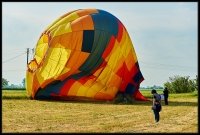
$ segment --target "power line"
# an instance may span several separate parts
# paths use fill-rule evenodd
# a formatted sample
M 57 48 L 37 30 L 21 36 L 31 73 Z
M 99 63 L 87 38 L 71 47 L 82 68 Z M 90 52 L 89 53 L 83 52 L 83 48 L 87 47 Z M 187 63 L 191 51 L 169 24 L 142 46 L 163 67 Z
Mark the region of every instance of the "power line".
M 144 66 L 143 68 L 148 68 L 149 69 L 150 68 L 158 70 L 162 70 L 175 71 L 185 71 L 192 72 L 196 72 L 198 71 L 194 71 L 187 69 L 174 69 L 176 68 L 169 69 L 162 67 L 155 67 L 157 66 L 153 67 Z
M 2 62 L 4 63 L 8 62 L 17 58 L 27 53 L 28 52 L 25 52 L 21 54 L 11 58 L 4 61 Z
M 9 54 L 19 54 L 20 52 L 20 54 L 24 52 L 25 51 L 20 50 L 22 51 L 11 51 L 7 52 L 9 51 L 4 51 L 1 53 L 6 54 L 8 55 Z
M 139 61 L 143 64 L 144 64 L 146 65 L 142 67 L 147 68 L 154 68 L 158 69 L 171 70 L 177 69 L 179 70 L 183 69 L 184 70 L 191 70 L 191 68 L 195 68 L 196 67 L 186 66 L 174 65 L 168 64 L 156 63 Z M 25 54 L 26 52 L 27 56 L 27 65 L 29 61 L 29 55 L 32 55 L 33 58 L 34 54 L 34 50 L 35 51 L 33 47 L 33 49 L 29 48 L 27 48 L 27 51 L 21 54 L 9 59 L 5 61 L 2 62 L 5 63 L 15 59 L 18 57 L 19 57 Z M 11 71 L 20 71 L 18 70 L 8 70 Z
M 27 48 L 26 52 L 23 52 L 23 53 L 11 58 L 4 61 L 2 62 L 4 63 L 8 62 L 17 58 L 25 54 L 27 54 L 27 65 L 29 61 L 29 55 L 32 55 L 33 58 L 34 48 L 33 49 L 29 48 Z
M 170 67 L 183 68 L 196 68 L 191 66 L 187 66 L 173 65 L 169 64 L 155 63 L 151 63 L 140 61 L 140 62 L 144 64 L 156 66 L 156 65 L 159 66 Z
M 166 70 L 175 71 L 173 70 L 185 71 L 196 72 L 191 69 L 194 69 L 194 67 L 185 66 L 173 65 L 161 64 L 157 63 L 157 66 L 155 63 L 149 64 L 151 63 L 148 64 L 144 62 L 142 62 L 140 63 L 145 65 L 141 67 L 146 68 L 153 68 L 159 70 L 163 69 L 161 70 Z
M 14 69 L 12 70 L 3 70 L 3 72 L 13 72 L 11 71 L 18 72 L 23 72 L 21 71 L 25 72 L 27 70 L 25 69 L 15 69 L 17 70 Z

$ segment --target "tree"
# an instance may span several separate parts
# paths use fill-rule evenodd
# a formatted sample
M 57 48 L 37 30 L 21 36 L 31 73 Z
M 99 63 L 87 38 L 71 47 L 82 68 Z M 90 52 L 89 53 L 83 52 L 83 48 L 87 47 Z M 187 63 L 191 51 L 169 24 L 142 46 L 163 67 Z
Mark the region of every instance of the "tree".
M 189 77 L 189 76 L 182 77 L 177 75 L 173 77 L 169 77 L 169 82 L 164 83 L 164 85 L 167 89 L 168 87 L 169 92 L 172 93 L 184 93 L 191 92 L 195 91 L 196 87 L 195 81 L 194 80 L 190 80 Z
M 198 75 L 196 75 L 196 79 L 194 79 L 196 90 L 198 90 Z
M 8 82 L 10 81 L 5 80 L 7 79 L 2 78 L 2 88 L 6 87 L 7 85 L 8 87 Z
M 25 77 L 22 81 L 22 86 L 25 87 Z

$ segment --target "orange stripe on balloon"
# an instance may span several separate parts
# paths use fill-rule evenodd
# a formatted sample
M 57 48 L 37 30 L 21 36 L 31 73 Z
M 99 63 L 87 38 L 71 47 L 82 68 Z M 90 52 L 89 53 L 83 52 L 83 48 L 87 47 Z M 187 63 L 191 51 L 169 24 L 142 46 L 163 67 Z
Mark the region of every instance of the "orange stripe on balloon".
M 112 100 L 113 98 L 114 97 L 110 95 L 105 93 L 99 92 L 94 96 L 95 99 L 104 100 Z
M 98 10 L 96 9 L 85 9 L 83 10 L 79 10 L 76 12 L 79 16 L 90 15 L 88 14 L 98 13 Z
M 88 15 L 86 16 L 81 17 L 82 27 L 83 25 L 83 30 L 94 30 L 94 26 L 93 21 L 91 17 L 91 16 Z

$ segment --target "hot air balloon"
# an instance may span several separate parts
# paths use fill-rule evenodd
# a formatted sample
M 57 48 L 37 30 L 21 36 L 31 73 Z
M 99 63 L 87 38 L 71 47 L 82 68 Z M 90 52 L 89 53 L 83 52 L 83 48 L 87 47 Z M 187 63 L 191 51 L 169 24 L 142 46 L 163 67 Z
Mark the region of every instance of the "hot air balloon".
M 126 29 L 120 20 L 110 13 L 103 10 L 95 9 L 81 9 L 72 11 L 61 16 L 45 29 L 39 38 L 35 48 L 35 53 L 33 59 L 27 64 L 26 79 L 26 85 L 27 95 L 33 99 L 56 99 L 63 100 L 73 98 L 77 100 L 87 99 L 92 100 L 107 100 L 112 101 L 118 93 L 130 94 L 135 100 L 145 100 L 139 90 L 139 85 L 144 79 L 139 67 L 139 65 L 135 51 L 133 47 L 133 44 Z

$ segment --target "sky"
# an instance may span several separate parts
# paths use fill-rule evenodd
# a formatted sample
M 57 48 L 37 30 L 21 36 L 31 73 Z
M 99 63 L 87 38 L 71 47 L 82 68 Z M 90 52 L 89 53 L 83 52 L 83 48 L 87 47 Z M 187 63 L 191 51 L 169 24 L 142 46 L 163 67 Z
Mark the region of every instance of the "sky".
M 197 14 L 198 16 L 197 2 L 2 2 L 2 77 L 8 80 L 9 84 L 15 84 L 17 85 L 22 84 L 22 80 L 26 77 L 27 57 L 26 52 L 27 48 L 35 48 L 37 42 L 41 34 L 51 23 L 64 14 L 73 10 L 91 8 L 101 9 L 109 12 L 118 18 L 125 26 L 129 34 L 135 50 L 140 68 L 141 71 L 145 80 L 139 85 L 142 87 L 157 85 L 158 86 L 162 86 L 172 77 L 176 75 L 183 76 L 190 76 L 190 79 L 195 79 L 198 74 L 198 44 L 197 31 L 198 25 Z M 29 62 L 34 54 L 30 52 Z

